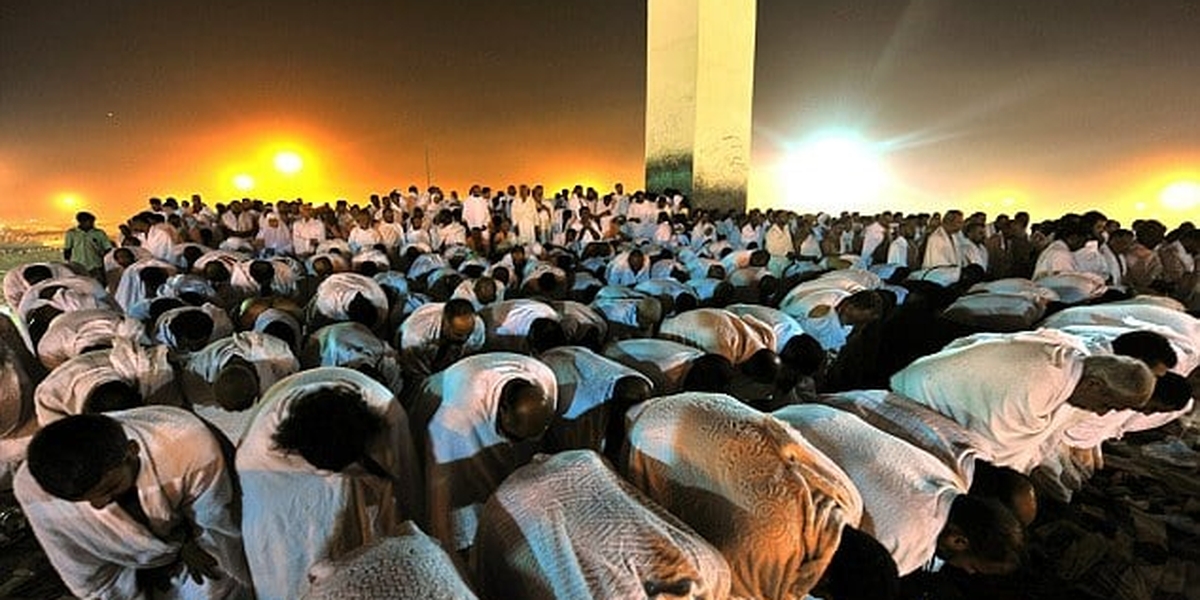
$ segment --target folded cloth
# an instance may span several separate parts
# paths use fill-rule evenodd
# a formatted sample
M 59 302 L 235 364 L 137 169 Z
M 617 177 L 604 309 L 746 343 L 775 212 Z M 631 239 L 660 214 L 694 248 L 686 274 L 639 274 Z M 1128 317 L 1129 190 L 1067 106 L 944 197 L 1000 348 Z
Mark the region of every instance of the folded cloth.
M 769 415 L 759 412 L 724 394 L 684 393 L 651 400 L 634 409 L 629 434 L 628 476 L 631 482 L 719 549 L 730 564 L 733 596 L 760 598 L 802 598 L 820 579 L 839 545 L 843 525 L 858 526 L 863 514 L 862 499 L 848 475 L 788 425 Z
M 721 554 L 677 518 L 668 513 L 619 476 L 594 451 L 576 450 L 550 455 L 541 454 L 506 478 L 485 506 L 476 541 L 476 579 L 484 598 L 509 598 L 515 595 L 532 600 L 551 600 L 559 598 L 642 598 L 666 595 L 719 600 L 729 597 L 730 570 Z
M 862 496 L 864 511 L 862 529 L 880 542 L 891 554 L 902 576 L 915 571 L 934 558 L 939 534 L 945 525 L 954 499 L 969 490 L 971 479 L 964 479 L 940 458 L 878 428 L 849 412 L 823 405 L 809 404 L 786 407 L 772 414 L 796 429 L 804 438 L 845 470 Z
M 311 584 L 303 600 L 375 600 L 383 598 L 398 600 L 475 600 L 476 596 L 464 581 L 451 558 L 438 544 L 436 540 L 426 535 L 411 521 L 405 521 L 398 529 L 393 537 L 382 538 L 348 554 L 335 561 L 321 561 L 309 571 Z

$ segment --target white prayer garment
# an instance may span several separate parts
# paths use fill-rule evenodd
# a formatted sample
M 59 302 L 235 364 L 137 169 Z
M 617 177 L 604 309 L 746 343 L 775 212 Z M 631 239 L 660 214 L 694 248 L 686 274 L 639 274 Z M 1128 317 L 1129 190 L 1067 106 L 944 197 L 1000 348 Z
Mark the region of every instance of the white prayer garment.
M 1070 273 L 1079 271 L 1074 255 L 1063 240 L 1055 240 L 1046 247 L 1038 256 L 1034 270 L 1033 279 L 1037 280 L 1045 276 L 1063 273 Z
M 476 579 L 485 598 L 511 598 L 516 594 L 528 600 L 551 600 L 563 598 L 641 598 L 680 597 L 719 600 L 728 598 L 731 581 L 729 568 L 721 554 L 687 526 L 621 478 L 594 452 L 577 450 L 551 455 L 542 454 L 507 478 L 484 507 L 476 544 Z
M 985 451 L 986 441 L 978 434 L 940 413 L 907 397 L 885 390 L 856 390 L 818 396 L 817 402 L 853 414 L 874 427 L 908 443 L 935 457 L 955 472 L 958 479 L 969 482 L 973 479 L 976 460 L 991 461 L 993 457 Z
M 1026 295 L 1019 294 L 982 292 L 961 296 L 942 313 L 944 317 L 954 322 L 989 331 L 1019 331 L 1031 328 L 1045 314 L 1045 304 Z
M 774 351 L 779 354 L 789 341 L 794 337 L 805 333 L 797 319 L 775 308 L 754 304 L 735 304 L 725 307 L 727 311 L 740 316 L 752 316 L 760 322 L 767 324 L 772 328 L 775 342 Z
M 308 571 L 321 560 L 336 560 L 373 541 L 402 533 L 403 519 L 420 518 L 420 473 L 410 435 L 407 415 L 387 387 L 354 370 L 336 367 L 324 367 L 301 372 L 281 380 L 272 387 L 260 402 L 259 410 L 237 451 L 237 470 L 243 489 L 242 528 L 247 558 L 259 600 L 284 600 L 301 597 L 309 587 Z M 373 441 L 368 454 L 387 474 L 387 478 L 371 473 L 356 463 L 338 473 L 315 468 L 298 454 L 287 454 L 276 448 L 272 438 L 296 401 L 306 395 L 337 388 L 358 391 L 371 410 L 385 419 L 386 429 Z
M 1059 295 L 1061 301 L 1070 304 L 1074 304 L 1097 298 L 1103 295 L 1108 289 L 1101 276 L 1092 273 L 1082 272 L 1063 272 L 1055 274 L 1045 275 L 1034 280 L 1039 285 L 1050 289 Z
M 205 343 L 227 337 L 234 333 L 234 327 L 228 313 L 211 303 L 207 303 L 201 307 L 187 306 L 177 308 L 166 311 L 159 316 L 154 327 L 154 338 L 155 342 L 165 345 L 174 351 L 178 351 L 179 341 L 171 329 L 171 323 L 184 314 L 193 312 L 200 313 L 208 317 L 213 322 L 212 330 Z
M 520 379 L 539 387 L 552 406 L 557 396 L 557 386 L 553 372 L 548 366 L 534 358 L 510 353 L 492 352 L 463 358 L 446 369 L 429 376 L 413 406 L 414 425 L 425 433 L 421 443 L 425 464 L 427 503 L 429 510 L 430 533 L 450 549 L 461 550 L 472 546 L 482 505 L 504 478 L 531 458 L 539 447 L 536 440 L 514 442 L 500 433 L 497 422 L 502 390 L 508 382 Z
M 595 331 L 594 338 L 598 343 L 603 344 L 607 338 L 607 322 L 602 314 L 589 306 L 575 301 L 565 300 L 567 301 L 555 301 L 550 304 L 560 316 L 560 323 L 569 342 L 579 343 L 588 335 L 589 331 Z
M 222 578 L 195 583 L 184 569 L 171 579 L 172 589 L 161 597 L 226 599 L 254 597 L 234 509 L 238 500 L 231 476 L 216 437 L 201 420 L 184 410 L 168 407 L 146 407 L 107 414 L 119 422 L 128 438 L 138 444 L 139 467 L 135 482 L 137 497 L 149 523 L 138 522 L 115 502 L 96 510 L 89 502 L 70 502 L 52 496 L 40 487 L 25 465 L 16 475 L 15 492 L 42 548 L 71 593 L 80 598 L 133 598 L 160 597 L 138 587 L 137 569 L 169 565 L 177 560 L 182 541 L 179 528 L 189 527 L 199 547 L 216 559 Z
M 735 365 L 743 363 L 760 350 L 774 350 L 776 346 L 775 334 L 771 326 L 751 315 L 740 316 L 727 310 L 712 308 L 701 308 L 670 317 L 663 321 L 659 331 L 659 337 L 698 347 L 708 353 L 718 354 L 730 360 Z
M 1091 325 L 1119 327 L 1153 331 L 1165 336 L 1176 350 L 1178 362 L 1173 371 L 1185 377 L 1200 365 L 1200 320 L 1185 312 L 1158 305 L 1134 301 L 1119 302 L 1067 308 L 1052 315 L 1043 321 L 1042 328 L 1063 329 L 1073 325 L 1087 326 Z
M 438 356 L 441 345 L 443 315 L 445 303 L 428 303 L 414 310 L 400 326 L 400 351 L 409 359 L 415 360 L 426 369 L 432 366 Z M 484 346 L 486 339 L 486 327 L 482 319 L 477 314 L 474 318 L 475 324 L 473 330 L 462 346 L 461 352 L 463 356 L 480 351 Z
M 704 351 L 694 347 L 663 339 L 649 338 L 636 338 L 612 342 L 604 348 L 603 355 L 640 372 L 651 380 L 656 395 L 672 394 L 680 391 L 693 361 L 704 355 Z
M 459 573 L 453 560 L 438 544 L 436 540 L 426 535 L 411 521 L 405 521 L 394 537 L 383 538 L 359 549 L 335 561 L 323 561 L 312 568 L 309 574 L 311 585 L 303 600 L 378 600 L 384 598 L 392 600 L 477 600 L 475 595 Z
M 487 328 L 487 340 L 484 348 L 490 351 L 507 351 L 525 353 L 530 352 L 529 339 L 531 324 L 537 319 L 547 319 L 557 322 L 562 318 L 551 306 L 540 301 L 528 299 L 514 299 L 494 303 L 481 309 L 479 314 Z
M 176 268 L 171 264 L 154 258 L 137 261 L 126 268 L 122 274 L 114 297 L 118 305 L 128 313 L 133 305 L 145 299 L 157 297 L 159 290 L 147 290 L 139 275 L 145 268 L 156 267 L 163 269 L 166 273 L 168 278 L 176 274 Z
M 320 220 L 315 218 L 301 218 L 292 223 L 291 229 L 293 250 L 300 256 L 307 256 L 314 253 L 316 249 L 326 238 L 326 231 L 324 223 Z
M 167 358 L 168 350 L 163 346 L 143 348 L 134 341 L 123 338 L 114 338 L 112 348 L 87 352 L 61 364 L 36 387 L 35 396 L 37 420 L 43 426 L 67 416 L 83 413 L 88 396 L 100 385 L 114 381 L 124 382 L 137 391 L 147 405 L 179 406 L 182 402 L 175 380 L 175 373 Z
M 1045 452 L 1054 448 L 1066 428 L 1085 419 L 1089 413 L 1065 403 L 1081 378 L 1086 351 L 1077 339 L 1046 330 L 1013 334 L 983 334 L 957 340 L 938 353 L 920 358 L 894 375 L 890 382 L 893 390 L 934 409 L 981 435 L 989 447 L 983 449 L 993 457 L 993 462 L 1027 474 L 1041 463 Z
M 629 263 L 629 252 L 622 252 L 612 257 L 606 270 L 605 277 L 608 285 L 618 285 L 631 287 L 643 281 L 648 281 L 651 277 L 651 260 L 647 257 L 641 269 L 634 272 Z
M 355 369 L 366 369 L 381 378 L 381 382 L 388 386 L 395 394 L 399 394 L 404 386 L 395 350 L 364 326 L 358 323 L 335 323 L 324 327 L 311 334 L 306 343 L 301 358 L 305 369 L 320 366 L 340 366 Z
M 843 525 L 857 527 L 863 515 L 862 499 L 847 474 L 793 429 L 774 417 L 755 410 L 723 394 L 686 393 L 654 399 L 634 409 L 629 433 L 628 480 L 715 545 L 728 561 L 732 575 L 732 594 L 736 597 L 769 598 L 801 598 L 819 581 L 840 543 Z
M 298 280 L 297 274 L 288 263 L 278 260 L 264 261 L 270 264 L 274 272 L 270 285 L 272 293 L 282 296 L 295 296 Z M 258 295 L 261 288 L 260 284 L 251 277 L 249 269 L 255 261 L 240 261 L 231 271 L 231 286 L 242 294 L 249 296 Z
M 277 213 L 270 213 L 263 221 L 263 225 L 255 237 L 265 250 L 273 254 L 290 254 L 294 252 L 293 236 L 287 225 L 280 220 Z
M 53 369 L 90 348 L 110 347 L 114 337 L 120 336 L 137 338 L 144 335 L 142 323 L 123 316 L 116 310 L 109 308 L 95 308 L 68 312 L 55 317 L 38 343 L 38 359 L 49 369 Z
M 190 354 L 180 370 L 183 394 L 193 406 L 196 413 L 217 427 L 235 445 L 240 441 L 254 417 L 253 406 L 239 412 L 225 409 L 214 395 L 213 385 L 224 367 L 235 357 L 248 362 L 254 369 L 259 385 L 259 400 L 275 383 L 299 370 L 299 363 L 286 343 L 270 335 L 254 332 L 241 332 L 215 340 L 200 351 Z
M 1049 288 L 1040 285 L 1028 279 L 1020 278 L 1007 278 L 974 284 L 966 293 L 971 294 L 983 292 L 1023 295 L 1039 301 L 1044 304 L 1061 300 L 1057 292 Z
M 5 303 L 11 307 L 17 307 L 20 303 L 22 297 L 31 285 L 24 279 L 24 273 L 27 268 L 38 266 L 46 267 L 50 272 L 50 278 L 55 279 L 80 275 L 66 263 L 58 262 L 41 262 L 39 263 L 29 263 L 17 268 L 11 269 L 6 272 L 3 279 L 3 290 Z
M 925 250 L 921 266 L 925 268 L 944 266 L 962 266 L 960 255 L 953 237 L 945 231 L 942 227 L 938 227 L 927 237 Z
M 386 322 L 388 315 L 388 300 L 381 286 L 369 277 L 355 273 L 334 273 L 320 283 L 310 305 L 310 310 L 332 321 L 349 321 L 350 317 L 347 311 L 351 302 L 356 295 L 360 295 L 371 303 L 376 311 L 376 325 L 381 326 Z
M 623 418 L 623 415 L 613 415 L 608 405 L 613 396 L 615 384 L 622 378 L 631 377 L 643 380 L 647 386 L 654 386 L 650 379 L 634 369 L 583 347 L 570 346 L 551 349 L 538 357 L 553 371 L 558 386 L 557 407 L 557 418 L 546 435 L 547 440 L 555 449 L 584 448 L 603 451 L 609 418 Z
M 772 414 L 796 429 L 804 438 L 846 472 L 862 496 L 863 506 L 862 529 L 880 542 L 891 554 L 902 576 L 917 570 L 934 558 L 938 537 L 946 522 L 954 499 L 969 490 L 971 481 L 960 477 L 956 472 L 933 455 L 901 439 L 876 428 L 852 414 L 822 404 L 792 405 Z

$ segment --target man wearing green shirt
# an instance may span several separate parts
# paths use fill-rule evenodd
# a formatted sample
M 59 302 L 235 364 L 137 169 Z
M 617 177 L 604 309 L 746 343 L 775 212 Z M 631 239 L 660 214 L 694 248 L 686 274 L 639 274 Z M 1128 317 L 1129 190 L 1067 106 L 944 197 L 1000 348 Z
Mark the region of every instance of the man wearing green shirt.
M 64 246 L 64 259 L 82 266 L 92 275 L 102 282 L 104 281 L 104 265 L 103 258 L 108 250 L 112 248 L 112 243 L 104 232 L 95 228 L 95 216 L 88 212 L 80 212 L 76 215 L 77 227 L 71 229 L 66 232 Z

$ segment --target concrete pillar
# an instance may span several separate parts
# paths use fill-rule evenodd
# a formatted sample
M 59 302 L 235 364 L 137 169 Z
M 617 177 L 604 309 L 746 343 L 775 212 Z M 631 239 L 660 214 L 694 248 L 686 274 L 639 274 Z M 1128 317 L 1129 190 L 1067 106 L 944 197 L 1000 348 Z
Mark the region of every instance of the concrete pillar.
M 745 210 L 749 176 L 756 23 L 756 0 L 648 0 L 646 144 L 646 189 L 657 191 L 669 187 L 679 189 L 692 198 L 694 205 L 707 208 Z

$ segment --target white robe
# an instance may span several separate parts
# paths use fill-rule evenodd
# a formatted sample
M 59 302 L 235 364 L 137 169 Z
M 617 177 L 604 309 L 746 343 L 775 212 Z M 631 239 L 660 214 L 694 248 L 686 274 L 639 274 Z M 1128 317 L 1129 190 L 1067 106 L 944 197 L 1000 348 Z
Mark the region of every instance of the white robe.
M 771 326 L 751 315 L 740 316 L 727 310 L 712 308 L 702 308 L 683 313 L 663 321 L 659 331 L 660 337 L 698 347 L 708 353 L 718 354 L 727 358 L 735 365 L 743 363 L 761 349 L 774 350 L 776 346 L 775 333 Z
M 582 340 L 589 330 L 595 330 L 601 343 L 607 338 L 608 327 L 603 315 L 589 306 L 579 302 L 567 300 L 551 302 L 551 305 L 560 316 L 560 321 L 567 339 L 572 342 L 577 342 Z
M 1064 429 L 1084 419 L 1089 413 L 1065 403 L 1082 376 L 1083 360 L 1087 353 L 1074 338 L 1041 331 L 1007 335 L 998 334 L 975 336 L 958 340 L 939 352 L 919 359 L 891 377 L 891 389 L 934 409 L 981 435 L 990 447 L 984 449 L 998 466 L 1006 466 L 1027 474 L 1040 464 L 1045 454 L 1056 446 Z
M 18 268 L 10 269 L 5 273 L 2 284 L 5 303 L 11 307 L 17 307 L 20 303 L 22 297 L 30 286 L 23 276 L 24 269 L 36 265 L 44 266 L 50 269 L 52 279 L 74 276 L 79 275 L 68 264 L 59 262 L 46 262 L 42 263 L 27 263 Z
M 237 500 L 232 479 L 216 438 L 200 420 L 179 408 L 146 407 L 108 414 L 120 423 L 129 439 L 138 443 L 140 466 L 135 483 L 139 501 L 149 521 L 149 528 L 132 518 L 115 502 L 97 511 L 87 502 L 69 502 L 52 496 L 40 487 L 25 465 L 17 474 L 15 492 L 43 549 L 68 588 L 76 597 L 123 599 L 156 597 L 137 588 L 136 569 L 170 564 L 177 559 L 180 541 L 170 541 L 183 520 L 194 526 L 198 545 L 217 560 L 223 579 L 194 583 L 184 570 L 172 579 L 171 596 L 182 598 L 253 598 L 238 522 L 231 507 Z
M 530 328 L 534 320 L 541 318 L 557 321 L 561 320 L 559 314 L 549 305 L 536 300 L 526 299 L 514 299 L 497 302 L 485 307 L 479 313 L 487 329 L 485 348 L 494 351 L 529 352 L 529 340 Z
M 554 372 L 558 388 L 557 405 L 557 417 L 546 436 L 552 439 L 558 448 L 588 448 L 598 451 L 604 450 L 604 442 L 608 420 L 613 417 L 607 406 L 612 397 L 615 385 L 621 378 L 632 377 L 641 379 L 651 386 L 653 382 L 639 372 L 616 361 L 579 346 L 553 348 L 538 357 Z
M 259 400 L 275 383 L 299 370 L 299 363 L 286 343 L 270 335 L 254 332 L 241 332 L 215 340 L 202 349 L 189 355 L 181 369 L 182 389 L 184 396 L 191 402 L 196 413 L 215 425 L 234 445 L 238 444 L 254 417 L 255 412 L 253 406 L 242 411 L 230 411 L 223 408 L 213 396 L 212 387 L 226 364 L 235 357 L 245 360 L 253 366 L 259 385 Z
M 167 272 L 168 278 L 176 273 L 176 268 L 172 264 L 156 259 L 145 259 L 132 264 L 123 271 L 114 297 L 118 305 L 128 313 L 135 304 L 147 298 L 149 293 L 158 294 L 158 290 L 146 290 L 144 285 L 139 276 L 140 272 L 147 267 L 156 266 L 161 268 Z
M 335 561 L 322 561 L 310 571 L 311 585 L 303 600 L 362 600 L 387 598 L 391 600 L 477 600 L 475 596 L 458 571 L 453 561 L 434 539 L 426 535 L 412 521 L 406 521 L 400 527 L 395 537 L 382 538 Z
M 110 381 L 121 381 L 135 387 L 146 404 L 179 405 L 181 399 L 176 388 L 174 371 L 167 358 L 167 348 L 163 346 L 144 348 L 127 339 L 115 338 L 112 348 L 88 352 L 64 362 L 38 385 L 35 392 L 35 403 L 38 422 L 43 426 L 67 416 L 81 414 L 88 396 L 97 387 Z
M 409 433 L 407 415 L 386 387 L 355 371 L 334 366 L 303 371 L 280 381 L 261 399 L 259 410 L 237 452 L 236 467 L 243 489 L 242 527 L 247 558 L 259 600 L 285 600 L 299 597 L 308 589 L 308 570 L 320 560 L 337 559 L 366 544 L 400 532 L 402 520 L 420 516 L 420 474 Z M 369 450 L 371 457 L 392 476 L 388 480 L 368 473 L 355 464 L 338 473 L 317 469 L 297 454 L 287 454 L 275 448 L 272 437 L 298 397 L 321 389 L 347 386 L 359 391 L 370 409 L 385 418 L 386 428 Z
M 788 406 L 772 414 L 796 429 L 803 437 L 845 471 L 861 494 L 863 503 L 862 529 L 880 542 L 891 554 L 902 576 L 917 570 L 934 558 L 939 534 L 946 524 L 954 498 L 969 491 L 971 481 L 960 477 L 956 472 L 933 455 L 901 439 L 874 427 L 852 414 L 828 406 L 810 404 Z
M 118 336 L 138 339 L 144 336 L 143 327 L 140 322 L 125 317 L 115 310 L 107 308 L 95 308 L 64 313 L 53 320 L 38 344 L 38 359 L 49 369 L 53 369 L 70 359 L 80 354 L 86 348 L 101 346 L 110 347 L 113 339 Z M 150 340 L 144 339 L 147 344 Z
M 776 353 L 782 352 L 788 341 L 797 336 L 805 333 L 797 319 L 775 308 L 754 304 L 734 304 L 726 307 L 727 311 L 743 316 L 752 316 L 759 321 L 768 325 L 773 329 L 775 344 L 774 349 Z
M 1167 307 L 1135 301 L 1129 301 L 1068 308 L 1058 312 L 1044 320 L 1041 326 L 1054 329 L 1065 329 L 1071 326 L 1106 326 L 1153 331 L 1166 337 L 1176 351 L 1178 362 L 1173 371 L 1185 377 L 1200 365 L 1200 320 L 1184 312 Z
M 604 348 L 603 355 L 640 372 L 651 380 L 656 395 L 672 394 L 680 391 L 693 361 L 705 353 L 700 349 L 664 339 L 646 338 L 636 338 L 613 342 Z
M 1038 255 L 1034 270 L 1033 279 L 1037 280 L 1045 276 L 1079 271 L 1073 254 L 1064 241 L 1056 240 L 1050 244 Z
M 185 313 L 195 311 L 200 312 L 208 316 L 213 322 L 212 331 L 207 341 L 212 341 L 227 337 L 234 333 L 234 326 L 227 312 L 209 302 L 200 307 L 185 306 L 169 310 L 161 314 L 155 323 L 154 332 L 155 342 L 165 345 L 173 350 L 177 350 L 178 342 L 170 328 L 171 321 Z
M 863 514 L 862 499 L 847 474 L 789 426 L 724 394 L 686 393 L 654 399 L 634 409 L 629 435 L 628 478 L 636 486 L 715 545 L 729 562 L 733 578 L 733 596 L 760 598 L 801 598 L 819 581 L 839 545 L 843 526 L 858 526 Z
M 385 383 L 395 394 L 401 394 L 403 383 L 395 349 L 359 323 L 335 323 L 321 328 L 309 336 L 302 354 L 302 362 L 306 368 L 321 366 L 341 366 L 351 368 L 370 367 L 386 379 Z
M 961 266 L 960 256 L 954 240 L 942 227 L 938 227 L 926 240 L 926 245 L 921 266 L 925 268 L 944 266 Z
M 692 582 L 685 597 L 721 600 L 729 597 L 730 571 L 722 555 L 688 527 L 621 478 L 594 452 L 577 450 L 537 456 L 532 462 L 513 473 L 497 490 L 484 509 L 478 534 L 476 579 L 485 598 L 519 597 L 531 600 L 550 600 L 570 598 L 647 598 L 648 590 Z
M 428 368 L 438 353 L 438 345 L 441 338 L 441 329 L 445 303 L 428 303 L 414 310 L 400 326 L 400 351 Z M 474 318 L 475 324 L 473 330 L 463 345 L 463 354 L 471 354 L 482 349 L 486 340 L 486 327 L 482 319 L 477 314 Z
M 512 442 L 498 431 L 497 415 L 501 393 L 505 384 L 512 380 L 523 379 L 539 387 L 552 406 L 557 396 L 557 386 L 553 371 L 538 359 L 510 353 L 494 352 L 467 357 L 428 378 L 413 406 L 414 425 L 424 431 L 422 443 L 425 464 L 427 503 L 429 510 L 430 533 L 450 549 L 461 550 L 473 545 L 479 515 L 485 501 L 505 477 L 529 460 L 537 450 L 537 441 Z
M 377 324 L 382 325 L 388 317 L 388 300 L 381 286 L 369 277 L 355 273 L 334 273 L 320 283 L 312 300 L 311 308 L 317 313 L 333 321 L 346 321 L 350 319 L 346 311 L 351 301 L 359 293 L 375 307 L 377 314 Z

